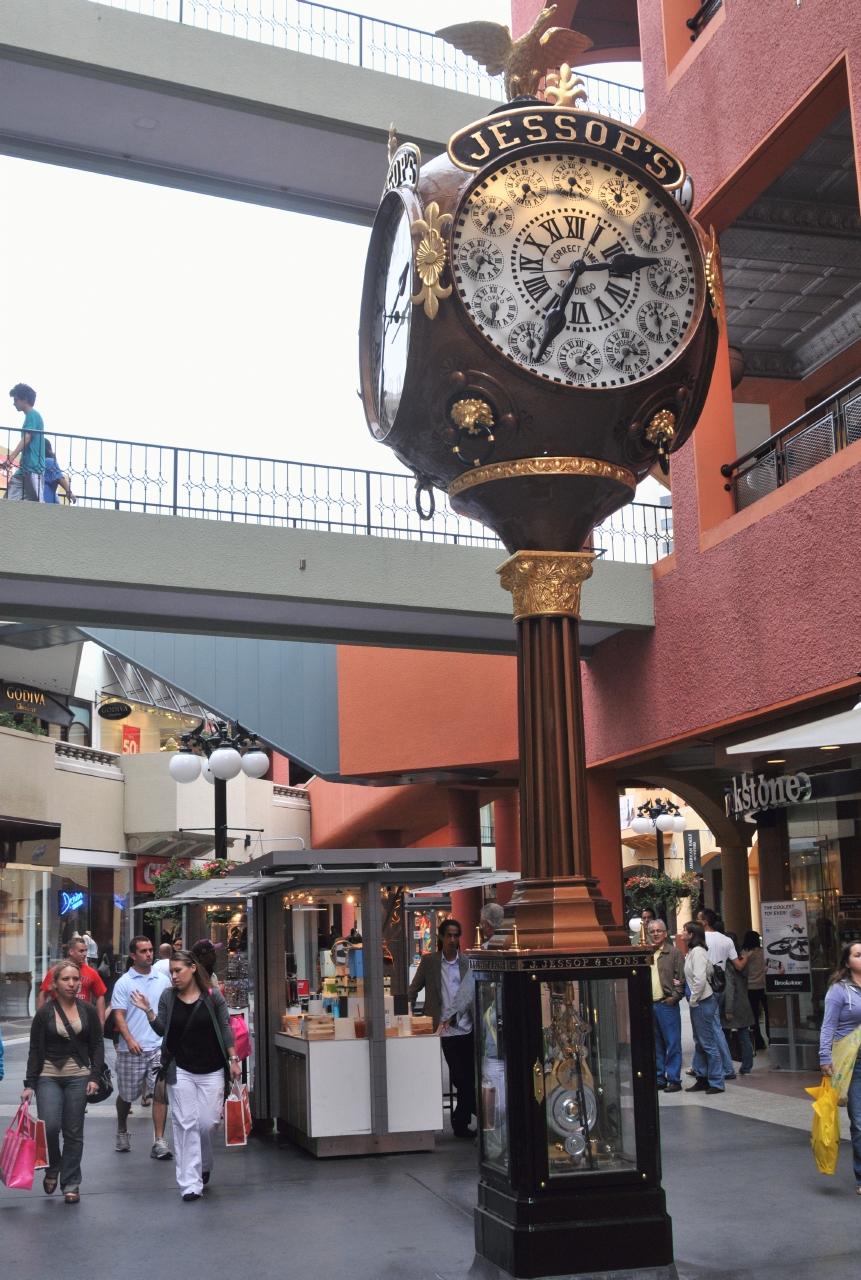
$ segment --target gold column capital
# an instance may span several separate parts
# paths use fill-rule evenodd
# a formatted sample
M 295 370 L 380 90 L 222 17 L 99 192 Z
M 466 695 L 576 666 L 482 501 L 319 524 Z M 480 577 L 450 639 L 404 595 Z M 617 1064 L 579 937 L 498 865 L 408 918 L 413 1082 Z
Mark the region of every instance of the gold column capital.
M 514 622 L 527 618 L 544 615 L 569 615 L 579 619 L 581 584 L 593 574 L 592 564 L 596 557 L 594 552 L 518 551 L 497 569 L 501 587 L 513 594 Z

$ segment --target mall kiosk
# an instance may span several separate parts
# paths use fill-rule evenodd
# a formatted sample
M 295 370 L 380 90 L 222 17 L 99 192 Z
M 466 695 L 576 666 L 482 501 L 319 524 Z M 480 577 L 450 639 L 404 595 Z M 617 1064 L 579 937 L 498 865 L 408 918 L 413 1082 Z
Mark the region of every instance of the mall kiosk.
M 248 1019 L 253 1049 L 250 1073 L 252 1113 L 256 1128 L 266 1130 L 275 1120 L 279 1132 L 319 1157 L 433 1150 L 435 1132 L 443 1127 L 441 1042 L 424 1019 L 411 1017 L 406 1004 L 406 964 L 403 973 L 393 940 L 401 928 L 406 962 L 403 896 L 415 889 L 468 881 L 478 887 L 495 879 L 493 872 L 481 869 L 479 848 L 442 848 L 273 851 L 235 869 L 220 881 L 178 886 L 175 897 L 185 904 L 244 904 L 246 911 L 248 946 Z M 331 937 L 318 943 L 317 924 L 334 905 L 349 901 L 360 909 L 361 945 L 345 947 L 347 963 L 334 973 L 328 965 Z

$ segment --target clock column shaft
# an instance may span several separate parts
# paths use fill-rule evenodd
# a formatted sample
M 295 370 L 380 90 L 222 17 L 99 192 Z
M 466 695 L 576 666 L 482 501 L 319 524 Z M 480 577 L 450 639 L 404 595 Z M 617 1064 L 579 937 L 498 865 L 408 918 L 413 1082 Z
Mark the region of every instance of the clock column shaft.
M 518 702 L 522 867 L 523 876 L 505 913 L 517 927 L 517 945 L 521 948 L 554 948 L 577 949 L 628 945 L 628 933 L 614 921 L 610 903 L 601 896 L 598 881 L 591 876 L 586 779 L 585 741 L 578 632 L 581 583 L 592 574 L 593 553 L 517 552 L 498 570 L 502 586 L 512 592 L 518 635 Z M 513 939 L 500 937 L 503 946 Z

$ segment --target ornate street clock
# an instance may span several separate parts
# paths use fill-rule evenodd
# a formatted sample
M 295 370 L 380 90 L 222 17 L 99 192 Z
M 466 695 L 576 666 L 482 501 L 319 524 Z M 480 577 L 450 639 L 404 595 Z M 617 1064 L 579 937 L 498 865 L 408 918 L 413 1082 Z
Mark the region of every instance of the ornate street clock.
M 580 550 L 595 524 L 632 499 L 637 483 L 689 437 L 701 409 L 716 351 L 717 325 L 707 279 L 710 244 L 674 197 L 687 177 L 682 163 L 643 133 L 602 117 L 532 101 L 511 103 L 454 135 L 445 154 L 422 166 L 415 148 L 399 149 L 371 236 L 364 292 L 361 337 L 363 398 L 371 432 L 395 451 L 425 485 L 448 491 L 455 509 L 492 527 L 511 551 L 529 549 Z
M 718 341 L 719 267 L 714 234 L 709 242 L 675 195 L 690 187 L 681 161 L 643 132 L 577 108 L 582 89 L 565 64 L 544 97 L 520 96 L 452 136 L 445 154 L 425 165 L 410 144 L 395 151 L 370 243 L 362 308 L 361 357 L 363 399 L 370 429 L 415 473 L 419 489 L 446 491 L 455 510 L 492 528 L 512 554 L 497 572 L 513 599 L 517 634 L 522 877 L 506 910 L 506 927 L 469 960 L 476 980 L 481 1170 L 475 1219 L 477 1251 L 512 1276 L 637 1273 L 669 1280 L 673 1238 L 660 1183 L 650 950 L 631 947 L 591 871 L 578 632 L 580 590 L 596 559 L 587 542 L 595 526 L 634 497 L 638 482 L 691 436 L 708 391 Z M 463 24 L 442 34 L 530 95 L 556 49 L 584 37 L 548 26 L 553 12 L 546 9 L 518 42 L 494 23 Z

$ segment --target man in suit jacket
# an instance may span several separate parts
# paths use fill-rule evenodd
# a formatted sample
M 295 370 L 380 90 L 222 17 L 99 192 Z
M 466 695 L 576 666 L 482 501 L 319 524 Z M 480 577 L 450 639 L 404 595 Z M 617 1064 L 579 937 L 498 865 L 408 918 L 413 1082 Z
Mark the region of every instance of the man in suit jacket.
M 433 1018 L 435 1028 L 442 1039 L 442 1049 L 448 1065 L 451 1082 L 457 1093 L 457 1103 L 452 1113 L 452 1127 L 457 1137 L 473 1137 L 469 1125 L 476 1106 L 473 1019 L 471 1006 L 453 1014 L 453 1006 L 458 989 L 469 971 L 467 958 L 458 953 L 462 929 L 459 922 L 449 917 L 440 928 L 441 949 L 434 954 L 424 954 L 407 994 L 410 1005 L 414 1004 L 419 991 L 425 990 L 424 1014 Z

